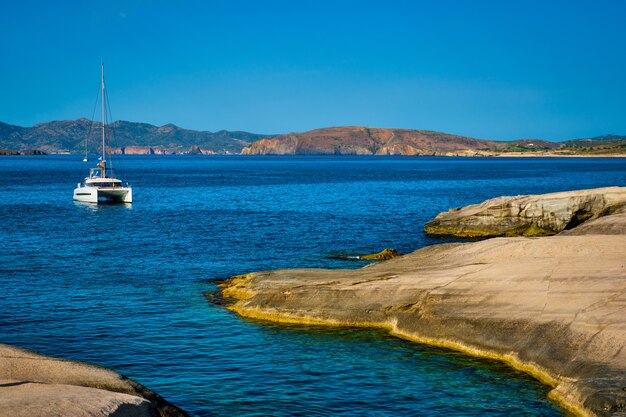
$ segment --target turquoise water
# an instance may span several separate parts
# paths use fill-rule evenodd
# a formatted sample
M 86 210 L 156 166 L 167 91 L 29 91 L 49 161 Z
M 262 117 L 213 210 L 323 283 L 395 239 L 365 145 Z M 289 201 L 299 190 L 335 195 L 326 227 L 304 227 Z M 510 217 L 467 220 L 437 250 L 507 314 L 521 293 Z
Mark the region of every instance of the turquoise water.
M 202 294 L 215 289 L 212 280 L 250 271 L 288 267 L 358 268 L 364 264 L 337 259 L 337 255 L 375 251 L 391 246 L 405 253 L 446 239 L 426 238 L 421 225 L 441 211 L 501 195 L 525 194 L 625 184 L 626 159 L 513 159 L 333 157 L 125 157 L 118 160 L 123 178 L 135 185 L 133 206 L 74 204 L 71 192 L 88 168 L 77 156 L 0 157 L 0 219 L 0 342 L 27 347 L 49 355 L 79 359 L 115 369 L 163 395 L 168 400 L 197 416 L 268 415 L 493 415 L 563 416 L 563 411 L 546 399 L 547 389 L 530 378 L 497 363 L 473 359 L 453 352 L 420 346 L 386 336 L 378 331 L 293 327 L 246 321 L 207 301 Z

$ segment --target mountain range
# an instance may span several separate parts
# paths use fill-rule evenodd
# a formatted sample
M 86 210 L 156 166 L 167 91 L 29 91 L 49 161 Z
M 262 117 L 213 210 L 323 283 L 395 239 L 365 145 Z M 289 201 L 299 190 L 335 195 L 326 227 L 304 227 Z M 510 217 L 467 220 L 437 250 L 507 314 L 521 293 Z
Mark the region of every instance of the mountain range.
M 189 130 L 170 124 L 158 127 L 150 124 L 124 121 L 116 121 L 109 126 L 110 142 L 114 153 L 127 154 L 210 154 L 287 155 L 310 154 L 361 155 L 405 155 L 486 156 L 507 154 L 600 155 L 626 155 L 626 136 L 610 135 L 556 142 L 534 139 L 523 139 L 512 141 L 485 140 L 433 131 L 404 129 L 351 126 L 322 128 L 305 132 L 274 135 L 265 135 L 246 132 L 221 130 L 216 132 Z M 102 124 L 83 118 L 77 120 L 55 121 L 38 124 L 32 127 L 21 127 L 0 122 L 0 154 L 66 153 L 85 154 L 85 142 L 90 153 L 98 154 Z
M 124 121 L 117 121 L 109 125 L 110 143 L 115 153 L 156 153 L 163 154 L 200 153 L 239 154 L 242 148 L 257 140 L 268 136 L 245 132 L 221 130 L 214 132 L 189 130 L 170 124 L 158 127 L 150 124 Z M 21 152 L 37 150 L 47 153 L 85 153 L 85 141 L 87 141 L 87 150 L 94 155 L 100 152 L 101 123 L 82 118 L 77 120 L 55 121 L 37 124 L 32 127 L 21 127 L 0 122 L 0 148 Z

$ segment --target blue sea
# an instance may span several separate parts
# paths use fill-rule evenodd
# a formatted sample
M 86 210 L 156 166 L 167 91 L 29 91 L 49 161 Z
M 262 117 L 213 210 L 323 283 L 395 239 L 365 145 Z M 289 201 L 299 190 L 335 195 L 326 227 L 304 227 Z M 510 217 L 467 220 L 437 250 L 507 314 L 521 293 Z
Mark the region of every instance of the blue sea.
M 30 348 L 48 355 L 77 359 L 109 367 L 136 380 L 195 416 L 367 415 L 372 416 L 562 416 L 566 413 L 546 398 L 548 387 L 499 363 L 406 342 L 377 331 L 277 325 L 246 320 L 209 301 L 203 294 L 216 290 L 215 280 L 251 271 L 291 267 L 360 268 L 364 263 L 337 259 L 344 255 L 370 253 L 391 246 L 404 253 L 447 240 L 426 237 L 422 226 L 439 212 L 502 195 L 529 194 L 626 184 L 626 159 L 554 158 L 505 159 L 485 158 L 157 156 L 126 156 L 114 160 L 123 179 L 135 187 L 132 206 L 79 204 L 72 201 L 72 190 L 88 171 L 80 156 L 49 156 L 0 157 L 0 342 Z

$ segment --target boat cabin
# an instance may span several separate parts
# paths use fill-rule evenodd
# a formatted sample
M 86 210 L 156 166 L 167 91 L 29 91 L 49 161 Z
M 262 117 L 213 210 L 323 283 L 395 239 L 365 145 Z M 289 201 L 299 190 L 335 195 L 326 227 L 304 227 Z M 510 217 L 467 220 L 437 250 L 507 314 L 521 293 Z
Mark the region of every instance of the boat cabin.
M 118 179 L 112 178 L 104 178 L 98 177 L 96 178 L 86 178 L 85 183 L 85 187 L 122 187 L 122 181 Z
M 93 168 L 90 168 L 90 172 L 89 177 L 85 178 L 85 187 L 122 187 L 122 181 L 118 179 L 114 178 L 111 168 L 106 168 L 106 161 L 99 162 L 97 167 Z

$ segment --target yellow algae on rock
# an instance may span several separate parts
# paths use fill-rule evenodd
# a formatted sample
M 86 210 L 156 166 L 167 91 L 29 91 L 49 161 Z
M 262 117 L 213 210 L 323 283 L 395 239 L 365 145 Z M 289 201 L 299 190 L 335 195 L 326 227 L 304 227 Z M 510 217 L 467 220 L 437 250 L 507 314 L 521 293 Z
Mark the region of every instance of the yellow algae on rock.
M 254 292 L 249 288 L 248 283 L 251 278 L 251 274 L 243 275 L 236 276 L 219 285 L 222 287 L 221 296 L 225 298 L 231 298 L 239 300 L 244 300 L 250 298 L 254 295 Z

